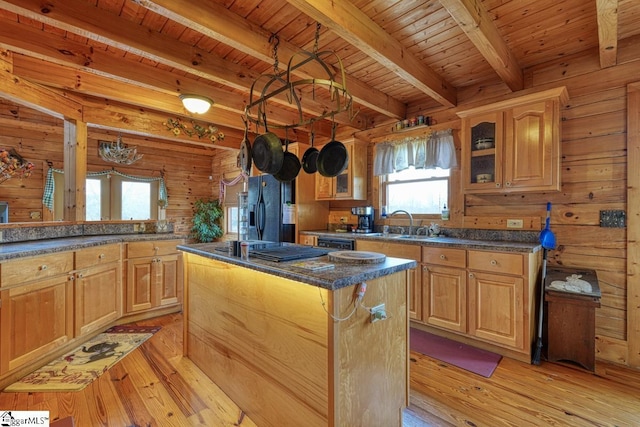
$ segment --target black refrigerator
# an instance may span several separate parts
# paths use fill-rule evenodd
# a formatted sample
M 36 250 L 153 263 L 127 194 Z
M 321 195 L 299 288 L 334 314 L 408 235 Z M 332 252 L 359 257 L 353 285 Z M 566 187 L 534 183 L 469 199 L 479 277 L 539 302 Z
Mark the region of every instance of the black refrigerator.
M 294 191 L 295 181 L 285 182 L 280 182 L 271 175 L 262 175 L 249 178 L 248 191 L 249 219 L 249 239 L 277 242 L 295 242 L 295 208 Z

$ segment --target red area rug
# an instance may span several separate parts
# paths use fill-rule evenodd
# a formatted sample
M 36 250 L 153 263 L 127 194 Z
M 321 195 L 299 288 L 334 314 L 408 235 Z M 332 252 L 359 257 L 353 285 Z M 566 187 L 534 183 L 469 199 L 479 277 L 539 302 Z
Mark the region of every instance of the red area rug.
M 410 328 L 410 349 L 412 350 L 466 370 L 487 378 L 491 376 L 501 360 L 502 356 L 485 350 L 480 349 L 413 328 Z

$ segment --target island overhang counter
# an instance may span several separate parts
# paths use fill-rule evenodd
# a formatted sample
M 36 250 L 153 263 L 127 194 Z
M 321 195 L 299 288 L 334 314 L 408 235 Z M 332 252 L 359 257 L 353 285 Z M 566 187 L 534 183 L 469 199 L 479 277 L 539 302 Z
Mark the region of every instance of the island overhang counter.
M 374 264 L 344 264 L 336 262 L 331 270 L 309 271 L 294 266 L 295 262 L 273 262 L 250 258 L 246 261 L 219 251 L 223 243 L 179 245 L 184 254 L 185 275 L 184 308 L 184 353 L 234 401 L 259 426 L 303 425 L 308 426 L 402 426 L 402 410 L 408 405 L 408 334 L 409 323 L 407 307 L 409 270 L 416 267 L 416 261 L 387 257 L 383 262 Z M 370 308 L 384 304 L 386 319 L 373 321 Z M 361 299 L 358 295 L 365 283 L 367 288 Z M 313 259 L 327 261 L 327 256 Z

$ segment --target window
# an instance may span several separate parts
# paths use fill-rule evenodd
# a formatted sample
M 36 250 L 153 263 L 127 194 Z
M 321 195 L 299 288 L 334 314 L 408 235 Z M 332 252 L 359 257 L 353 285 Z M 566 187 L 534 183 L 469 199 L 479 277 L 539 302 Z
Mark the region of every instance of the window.
M 440 215 L 443 207 L 448 204 L 448 194 L 450 169 L 416 169 L 412 166 L 407 169 L 386 175 L 382 184 L 383 205 L 385 205 L 388 213 L 400 209 L 405 210 L 413 214 Z
M 238 206 L 227 206 L 226 211 L 227 218 L 226 225 L 226 233 L 238 233 Z
M 87 221 L 114 220 L 142 220 L 157 219 L 158 213 L 159 186 L 158 181 L 146 182 L 128 178 L 114 173 L 88 177 L 85 183 L 86 202 L 85 217 Z M 63 220 L 64 174 L 56 173 L 54 177 L 55 189 L 54 216 L 55 220 Z
M 225 231 L 224 229 L 225 234 L 238 234 L 238 193 L 243 191 L 244 187 L 244 180 L 236 176 L 232 179 L 225 175 L 223 178 L 225 182 L 231 183 L 225 187 L 223 204 L 225 219 Z M 230 184 L 237 180 L 239 181 L 234 184 Z

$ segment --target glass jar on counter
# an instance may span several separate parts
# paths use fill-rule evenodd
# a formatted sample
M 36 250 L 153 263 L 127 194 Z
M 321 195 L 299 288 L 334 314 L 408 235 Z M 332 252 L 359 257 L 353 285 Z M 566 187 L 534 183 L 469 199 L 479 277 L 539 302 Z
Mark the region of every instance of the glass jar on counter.
M 249 215 L 248 196 L 248 192 L 244 191 L 242 192 L 238 192 L 238 218 L 237 222 L 238 226 L 238 241 L 244 241 L 249 239 Z

